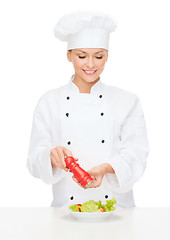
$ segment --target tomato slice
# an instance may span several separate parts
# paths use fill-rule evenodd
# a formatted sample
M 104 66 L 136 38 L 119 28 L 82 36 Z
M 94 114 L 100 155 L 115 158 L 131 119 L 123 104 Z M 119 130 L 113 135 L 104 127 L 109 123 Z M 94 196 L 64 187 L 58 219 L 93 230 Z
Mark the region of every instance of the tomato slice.
M 102 212 L 105 212 L 105 209 L 104 208 L 100 208 L 98 209 Z
M 77 204 L 78 207 L 83 205 L 81 205 L 81 204 Z M 77 208 L 79 209 L 79 212 L 81 212 L 81 208 Z

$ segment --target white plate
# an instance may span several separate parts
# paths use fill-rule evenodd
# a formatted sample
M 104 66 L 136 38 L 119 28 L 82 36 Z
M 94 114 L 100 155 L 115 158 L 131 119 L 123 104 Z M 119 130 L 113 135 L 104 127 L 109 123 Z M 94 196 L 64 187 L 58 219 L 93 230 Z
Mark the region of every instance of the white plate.
M 68 211 L 76 220 L 85 221 L 102 221 L 109 217 L 109 216 L 113 215 L 116 209 L 114 211 L 106 212 L 75 212 L 69 209 Z

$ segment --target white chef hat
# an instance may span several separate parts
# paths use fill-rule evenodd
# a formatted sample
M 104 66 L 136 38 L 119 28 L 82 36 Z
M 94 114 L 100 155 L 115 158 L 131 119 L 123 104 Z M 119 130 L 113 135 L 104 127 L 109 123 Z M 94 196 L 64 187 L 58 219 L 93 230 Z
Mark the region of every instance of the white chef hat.
M 81 48 L 98 48 L 109 49 L 109 36 L 110 32 L 114 31 L 116 27 L 116 22 L 114 18 L 110 16 L 100 12 L 82 11 L 76 11 L 69 14 L 64 15 L 58 22 L 54 28 L 54 33 L 56 37 L 62 41 L 68 41 L 67 50 Z

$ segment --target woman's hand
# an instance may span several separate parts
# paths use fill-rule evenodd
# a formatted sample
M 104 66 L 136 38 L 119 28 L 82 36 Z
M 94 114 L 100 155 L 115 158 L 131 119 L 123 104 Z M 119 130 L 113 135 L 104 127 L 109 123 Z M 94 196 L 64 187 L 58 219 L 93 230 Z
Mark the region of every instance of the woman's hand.
M 103 178 L 106 173 L 115 173 L 115 172 L 110 164 L 106 163 L 102 164 L 92 168 L 88 171 L 87 171 L 91 176 L 94 180 L 86 189 L 89 188 L 95 188 L 100 186 L 102 182 Z M 74 174 L 72 177 L 75 182 L 81 187 L 82 187 L 80 183 L 78 183 L 74 176 Z
M 56 166 L 57 167 L 58 167 L 66 171 L 68 171 L 68 168 L 66 166 L 65 160 L 64 160 L 66 155 L 66 157 L 68 156 L 72 156 L 73 158 L 72 152 L 66 148 L 62 146 L 56 146 L 55 148 L 51 150 L 50 156 L 52 167 Z M 75 159 L 77 160 L 76 157 Z
M 97 166 L 92 168 L 91 170 L 87 171 L 91 176 L 94 180 L 86 189 L 89 188 L 95 188 L 100 186 L 102 182 L 103 177 L 105 173 L 105 171 L 104 164 Z M 80 183 L 76 180 L 75 176 L 73 175 L 72 177 L 75 182 L 81 187 L 82 187 Z
M 106 173 L 115 173 L 113 169 L 110 164 L 106 163 L 99 165 L 95 167 L 94 167 L 88 171 L 87 171 L 91 176 L 94 180 L 87 188 L 96 188 L 100 186 L 102 182 L 103 178 Z

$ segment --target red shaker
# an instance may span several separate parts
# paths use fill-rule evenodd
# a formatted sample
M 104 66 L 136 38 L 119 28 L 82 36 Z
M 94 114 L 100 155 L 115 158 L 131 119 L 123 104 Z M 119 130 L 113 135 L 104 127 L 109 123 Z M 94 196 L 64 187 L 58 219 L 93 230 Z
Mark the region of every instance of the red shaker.
M 81 184 L 83 188 L 85 188 L 90 185 L 93 181 L 94 180 L 85 170 L 80 167 L 78 163 L 77 163 L 73 157 L 69 156 L 65 158 L 66 166 L 70 171 L 71 172 L 73 173 L 76 180 Z

